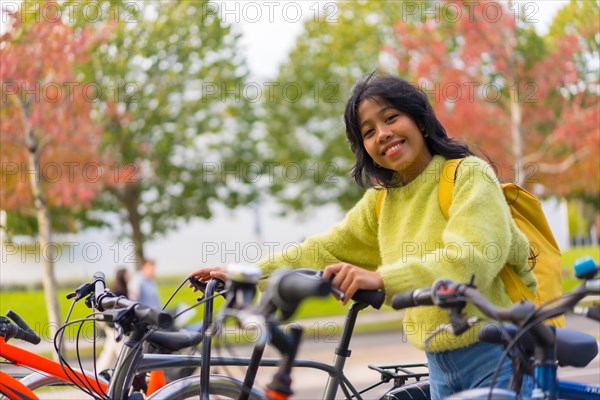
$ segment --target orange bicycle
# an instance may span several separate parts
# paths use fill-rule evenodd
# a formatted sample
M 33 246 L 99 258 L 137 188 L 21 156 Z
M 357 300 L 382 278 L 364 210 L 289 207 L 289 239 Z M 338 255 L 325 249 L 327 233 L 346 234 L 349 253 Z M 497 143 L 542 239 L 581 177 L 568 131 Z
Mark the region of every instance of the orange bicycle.
M 55 339 L 55 347 L 60 357 L 60 363 L 44 357 L 20 347 L 7 343 L 10 339 L 17 338 L 37 345 L 40 341 L 39 336 L 16 313 L 9 311 L 6 317 L 0 316 L 0 357 L 17 366 L 25 367 L 34 371 L 20 380 L 0 370 L 0 399 L 7 398 L 11 400 L 26 399 L 39 399 L 34 391 L 39 388 L 59 385 L 77 387 L 93 399 L 114 398 L 110 394 L 109 375 L 101 375 L 94 367 L 94 372 L 84 370 L 78 356 L 80 370 L 73 369 L 63 358 L 61 349 L 62 333 L 66 327 L 81 321 L 66 322 Z M 198 345 L 202 337 L 201 332 L 170 332 L 154 331 L 153 326 L 169 327 L 172 321 L 169 314 L 120 298 L 116 301 L 121 306 L 127 306 L 128 310 L 120 310 L 120 317 L 125 325 L 135 322 L 133 330 L 142 334 L 144 340 L 159 348 L 163 347 L 173 351 Z M 110 380 L 117 380 L 122 392 L 127 392 L 129 387 L 137 388 L 134 378 L 139 366 L 139 359 L 130 360 L 124 368 L 115 367 Z M 162 370 L 149 369 L 150 375 L 147 381 L 143 378 L 143 391 L 148 395 L 167 384 Z M 87 284 L 78 288 L 69 298 L 75 297 L 77 301 L 86 297 L 94 284 Z M 157 323 L 153 317 L 160 319 L 161 323 Z
M 0 315 L 0 356 L 18 366 L 24 366 L 39 372 L 36 385 L 28 385 L 4 372 L 0 371 L 0 394 L 11 400 L 38 399 L 33 390 L 46 384 L 44 378 L 47 377 L 70 384 L 75 381 L 84 383 L 88 389 L 100 394 L 105 394 L 108 387 L 108 382 L 92 372 L 83 371 L 83 372 L 66 369 L 59 363 L 17 346 L 7 343 L 10 339 L 17 338 L 36 345 L 40 342 L 40 338 L 16 313 L 9 311 L 6 317 Z

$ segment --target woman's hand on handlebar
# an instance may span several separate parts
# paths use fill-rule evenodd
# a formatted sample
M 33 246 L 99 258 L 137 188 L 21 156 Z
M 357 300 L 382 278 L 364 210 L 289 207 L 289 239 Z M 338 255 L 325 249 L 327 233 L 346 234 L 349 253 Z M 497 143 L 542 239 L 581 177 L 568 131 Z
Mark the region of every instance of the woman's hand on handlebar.
M 354 295 L 359 289 L 370 290 L 379 290 L 384 288 L 382 277 L 377 271 L 370 271 L 354 265 L 346 263 L 339 263 L 327 266 L 324 270 L 323 275 L 323 279 L 330 280 L 333 276 L 332 285 L 343 292 L 345 296 L 343 303 L 345 305 Z
M 213 278 L 219 279 L 223 281 L 223 282 L 227 281 L 227 276 L 222 267 L 206 267 L 196 270 L 189 275 L 202 282 L 206 282 Z M 191 288 L 195 291 L 199 290 L 195 288 L 191 283 L 187 286 Z

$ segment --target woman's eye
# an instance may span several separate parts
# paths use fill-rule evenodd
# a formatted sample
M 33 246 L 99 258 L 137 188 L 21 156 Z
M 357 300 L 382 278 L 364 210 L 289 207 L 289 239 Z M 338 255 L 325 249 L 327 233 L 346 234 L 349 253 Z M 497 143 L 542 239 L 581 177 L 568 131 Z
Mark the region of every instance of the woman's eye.
M 386 122 L 393 122 L 398 116 L 397 114 L 393 114 L 391 115 L 386 118 Z
M 370 129 L 366 131 L 363 134 L 363 138 L 367 138 L 367 137 L 371 136 L 374 131 L 373 129 Z

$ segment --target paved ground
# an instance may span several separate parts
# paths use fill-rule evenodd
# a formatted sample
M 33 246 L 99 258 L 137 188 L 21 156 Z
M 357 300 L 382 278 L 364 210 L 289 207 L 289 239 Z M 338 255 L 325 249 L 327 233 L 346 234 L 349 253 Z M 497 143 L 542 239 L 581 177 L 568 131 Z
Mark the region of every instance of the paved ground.
M 352 353 L 346 365 L 345 373 L 356 387 L 361 389 L 379 381 L 379 374 L 369 369 L 368 364 L 383 365 L 424 362 L 424 354 L 406 343 L 405 338 L 399 333 L 393 332 L 355 335 L 351 343 Z M 328 377 L 323 372 L 306 369 L 296 369 L 294 376 L 294 399 L 321 399 L 323 388 Z M 338 338 L 324 335 L 320 337 L 306 337 L 301 349 L 299 357 L 329 363 L 333 360 L 333 352 L 338 342 Z M 559 374 L 561 378 L 600 385 L 600 359 L 597 357 L 586 369 L 562 368 Z M 600 327 L 597 323 L 578 317 L 569 317 L 569 327 L 600 337 Z M 70 399 L 86 399 L 80 392 L 69 390 L 55 392 L 46 392 L 41 395 L 41 399 L 65 400 Z M 358 317 L 363 323 L 372 319 L 384 321 L 391 318 L 397 318 L 397 313 L 373 313 Z M 270 368 L 264 368 L 258 378 L 258 383 L 263 386 L 269 382 L 274 370 Z M 235 368 L 230 368 L 226 371 L 220 370 L 213 371 L 239 376 L 243 376 L 243 371 Z M 383 388 L 370 391 L 366 398 L 377 398 L 387 390 Z M 246 347 L 236 347 L 235 355 L 244 356 L 249 355 L 250 349 Z M 305 321 L 306 325 L 331 322 L 331 318 L 317 321 Z M 272 351 L 265 356 L 277 356 Z

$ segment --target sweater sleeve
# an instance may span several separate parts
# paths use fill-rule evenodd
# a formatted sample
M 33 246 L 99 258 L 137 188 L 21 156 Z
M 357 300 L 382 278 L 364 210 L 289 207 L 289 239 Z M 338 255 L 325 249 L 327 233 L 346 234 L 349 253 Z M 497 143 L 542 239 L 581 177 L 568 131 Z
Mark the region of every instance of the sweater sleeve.
M 328 232 L 308 237 L 305 241 L 295 246 L 290 246 L 283 252 L 271 255 L 261 260 L 258 264 L 264 274 L 269 274 L 280 267 L 303 268 L 322 269 L 328 265 L 341 262 L 347 262 L 371 270 L 375 270 L 381 262 L 377 237 L 377 220 L 375 206 L 378 191 L 372 189 L 367 191 L 352 209 L 348 212 L 343 220 L 333 226 Z
M 388 301 L 395 294 L 416 289 L 430 285 L 435 279 L 444 278 L 459 282 L 467 282 L 475 274 L 475 284 L 481 290 L 487 290 L 509 258 L 518 260 L 517 263 L 526 263 L 527 255 L 527 239 L 516 230 L 499 183 L 491 167 L 486 163 L 474 157 L 468 157 L 463 160 L 457 169 L 452 202 L 449 211 L 449 217 L 442 232 L 441 243 L 429 243 L 430 248 L 435 249 L 416 256 L 407 256 L 391 264 L 381 266 L 378 270 L 382 276 Z M 427 212 L 442 212 L 438 209 Z M 515 239 L 515 235 L 522 236 Z

